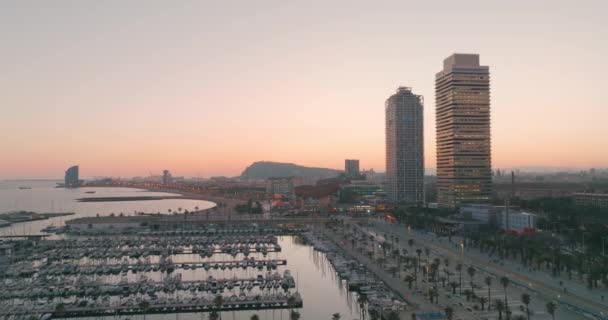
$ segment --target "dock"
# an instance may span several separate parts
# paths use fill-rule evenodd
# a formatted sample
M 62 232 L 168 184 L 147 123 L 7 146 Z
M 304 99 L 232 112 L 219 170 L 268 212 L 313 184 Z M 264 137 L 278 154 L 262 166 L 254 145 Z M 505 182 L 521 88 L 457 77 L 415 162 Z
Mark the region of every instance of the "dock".
M 140 302 L 126 305 L 115 305 L 75 307 L 66 304 L 62 310 L 48 309 L 8 310 L 6 309 L 0 310 L 0 316 L 20 316 L 26 314 L 53 314 L 58 317 L 95 317 L 121 315 L 156 314 L 169 313 L 202 312 L 208 312 L 215 311 L 219 312 L 228 311 L 253 310 L 298 308 L 303 307 L 303 302 L 298 293 L 291 295 L 283 295 L 279 297 L 271 296 L 249 296 L 244 300 L 236 300 L 226 299 L 220 306 L 212 299 L 197 299 L 193 301 L 175 302 L 168 303 L 158 302 L 148 302 L 146 306 Z

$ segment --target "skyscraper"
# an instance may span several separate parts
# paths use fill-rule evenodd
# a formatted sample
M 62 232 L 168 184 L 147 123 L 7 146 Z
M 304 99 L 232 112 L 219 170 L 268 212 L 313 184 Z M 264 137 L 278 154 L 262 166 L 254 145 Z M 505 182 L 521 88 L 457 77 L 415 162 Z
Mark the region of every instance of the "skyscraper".
M 359 160 L 350 159 L 346 159 L 345 162 L 345 176 L 347 177 L 351 177 L 351 178 L 360 176 L 359 161 Z
M 78 187 L 80 186 L 79 175 L 79 167 L 78 165 L 74 165 L 66 170 L 65 175 L 64 181 L 66 189 L 67 188 L 73 188 Z
M 444 60 L 443 70 L 436 74 L 436 125 L 437 147 L 437 189 L 439 206 L 453 207 L 463 203 L 478 203 L 489 202 L 491 195 L 491 146 L 490 123 L 490 75 L 488 66 L 480 66 L 478 54 L 454 54 Z
M 423 97 L 412 93 L 411 88 L 405 87 L 399 87 L 396 93 L 386 100 L 385 107 L 386 153 L 386 170 L 387 194 L 388 200 L 394 203 L 400 203 L 412 205 L 420 205 L 424 203 L 424 171 L 423 106 Z

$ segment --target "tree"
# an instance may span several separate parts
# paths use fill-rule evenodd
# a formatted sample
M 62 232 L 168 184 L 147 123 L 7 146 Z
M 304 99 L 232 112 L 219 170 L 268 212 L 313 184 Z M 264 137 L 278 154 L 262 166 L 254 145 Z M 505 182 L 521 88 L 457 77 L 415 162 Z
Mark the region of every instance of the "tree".
M 489 301 L 487 298 L 483 297 L 482 297 L 478 299 L 480 300 L 479 301 L 481 305 L 481 310 L 483 311 L 485 308 L 485 303 Z M 489 310 L 489 305 L 488 308 Z
M 290 315 L 290 320 L 299 320 L 301 316 L 299 312 L 294 310 L 291 310 Z
M 370 318 L 370 320 L 380 320 L 380 316 L 379 312 L 375 309 L 371 309 L 368 311 Z
M 412 288 L 412 282 L 415 280 L 413 276 L 409 275 L 407 275 L 404 279 L 404 281 L 408 283 L 408 286 L 411 291 Z
M 456 269 L 459 273 L 459 293 L 462 294 L 462 271 L 463 265 L 460 263 L 459 262 L 456 266 Z
M 390 310 L 386 316 L 386 320 L 400 320 L 400 318 L 397 312 L 393 310 Z
M 474 285 L 473 281 L 476 270 L 473 266 L 469 266 L 467 269 L 467 272 L 470 277 L 470 280 L 471 290 L 474 290 Z
M 218 294 L 214 299 L 213 301 L 215 306 L 217 309 L 221 309 L 224 302 L 223 296 Z M 219 319 L 221 319 L 221 312 L 219 312 L 218 315 L 219 315 Z
M 491 290 L 492 278 L 489 276 L 487 276 L 484 280 L 485 283 L 488 289 L 488 296 L 487 301 L 489 302 L 493 301 L 491 299 Z M 488 306 L 488 310 L 492 309 L 491 308 L 491 303 L 489 303 Z
M 332 320 L 340 320 L 341 318 L 341 317 L 340 313 L 334 313 L 332 316 Z
M 148 301 L 144 300 L 142 300 L 139 304 L 139 308 L 140 308 L 144 316 L 143 315 L 144 320 L 145 320 L 146 314 L 148 309 L 150 305 Z
M 63 317 L 65 314 L 65 305 L 62 303 L 60 303 L 55 306 L 55 308 L 54 315 L 58 317 Z
M 250 319 L 251 320 L 260 320 L 259 316 L 256 314 L 255 314 L 251 316 Z
M 209 315 L 209 320 L 216 320 L 220 319 L 219 316 L 219 315 L 217 311 L 213 310 Z
M 453 281 L 448 284 L 452 289 L 452 294 L 456 294 L 456 288 L 460 285 L 457 282 Z
M 557 306 L 557 305 L 555 302 L 551 301 L 546 304 L 546 309 L 548 314 L 550 314 L 553 320 L 555 320 L 555 314 Z
M 496 299 L 495 302 L 495 306 L 499 316 L 498 320 L 502 320 L 502 313 L 504 309 L 504 301 L 500 299 Z
M 453 319 L 454 311 L 452 307 L 448 306 L 444 309 L 444 310 L 447 320 L 451 320 Z
M 530 318 L 529 303 L 530 305 L 531 300 L 530 295 L 527 293 L 523 293 L 521 296 L 522 303 L 524 303 L 526 307 L 526 318 L 529 320 Z
M 507 287 L 509 286 L 510 280 L 508 277 L 504 276 L 500 278 L 500 282 L 504 289 L 505 296 L 504 303 L 505 307 L 508 306 L 507 291 Z
M 471 296 L 473 292 L 471 290 L 467 289 L 466 288 L 464 292 L 466 297 L 467 302 L 470 301 Z

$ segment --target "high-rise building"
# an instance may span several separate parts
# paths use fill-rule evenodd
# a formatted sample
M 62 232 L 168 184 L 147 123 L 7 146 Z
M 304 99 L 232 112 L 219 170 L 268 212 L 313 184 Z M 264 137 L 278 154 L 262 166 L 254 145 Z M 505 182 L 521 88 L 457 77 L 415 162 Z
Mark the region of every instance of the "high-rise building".
M 161 181 L 163 185 L 164 184 L 165 185 L 173 183 L 173 178 L 169 170 L 163 170 L 163 173 Z
M 74 165 L 66 170 L 65 173 L 64 183 L 66 188 L 73 188 L 78 187 L 80 186 L 79 175 L 79 167 L 78 165 Z
M 423 126 L 423 97 L 412 93 L 411 88 L 405 87 L 399 87 L 396 93 L 386 100 L 385 107 L 386 152 L 386 193 L 388 200 L 392 202 L 413 205 L 422 205 L 424 201 L 424 149 Z
M 437 155 L 437 194 L 439 206 L 452 207 L 465 203 L 484 203 L 489 201 L 491 196 L 491 145 L 490 122 L 490 75 L 488 66 L 480 66 L 478 54 L 454 54 L 444 60 L 443 70 L 436 74 L 436 117 Z
M 350 159 L 346 159 L 345 162 L 345 173 L 346 177 L 360 177 L 359 160 Z

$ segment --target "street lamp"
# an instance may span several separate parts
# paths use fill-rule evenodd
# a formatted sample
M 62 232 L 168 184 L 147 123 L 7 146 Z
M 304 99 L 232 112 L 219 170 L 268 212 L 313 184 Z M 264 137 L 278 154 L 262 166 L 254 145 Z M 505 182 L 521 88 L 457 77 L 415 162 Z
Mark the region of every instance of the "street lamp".
M 461 259 L 464 264 L 464 242 L 460 244 L 461 248 Z

